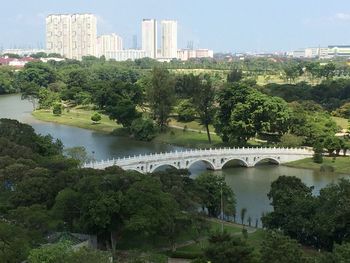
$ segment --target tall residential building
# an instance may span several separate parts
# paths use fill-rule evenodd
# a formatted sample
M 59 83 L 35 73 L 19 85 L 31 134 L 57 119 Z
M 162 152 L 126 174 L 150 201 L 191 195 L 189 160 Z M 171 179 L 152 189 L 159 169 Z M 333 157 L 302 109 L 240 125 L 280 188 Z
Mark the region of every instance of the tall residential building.
M 67 58 L 76 59 L 80 60 L 84 56 L 90 56 L 88 55 L 96 56 L 96 47 L 97 25 L 97 20 L 95 16 L 91 14 L 59 14 L 55 15 L 49 15 L 46 19 L 46 44 L 48 53 L 58 53 Z
M 155 19 L 143 19 L 142 24 L 142 50 L 143 50 L 148 54 L 149 54 L 151 58 L 156 58 L 157 56 L 157 23 Z
M 71 20 L 71 29 L 72 35 L 71 33 L 72 41 L 72 58 L 80 60 L 84 56 L 96 56 L 96 49 L 97 27 L 97 19 L 95 15 L 89 14 L 73 14 Z
M 110 54 L 113 52 L 124 49 L 123 48 L 123 41 L 121 37 L 113 33 L 109 35 L 102 35 L 97 38 L 97 57 L 105 56 L 107 58 L 105 59 L 110 59 Z
M 161 27 L 162 37 L 161 42 L 162 44 L 161 49 L 162 57 L 165 58 L 171 59 L 173 58 L 177 58 L 177 21 L 171 20 L 165 20 L 161 21 Z
M 48 53 L 57 53 L 67 58 L 72 58 L 72 49 L 71 26 L 71 15 L 50 15 L 46 17 L 46 48 Z

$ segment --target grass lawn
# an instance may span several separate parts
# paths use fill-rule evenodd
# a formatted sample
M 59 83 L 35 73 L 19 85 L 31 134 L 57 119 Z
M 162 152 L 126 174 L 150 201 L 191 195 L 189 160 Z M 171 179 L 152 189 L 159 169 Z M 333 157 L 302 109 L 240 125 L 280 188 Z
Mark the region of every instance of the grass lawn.
M 203 239 L 205 240 L 202 240 L 198 243 L 193 243 L 189 245 L 182 247 L 177 248 L 177 252 L 182 254 L 183 253 L 201 253 L 203 250 L 208 244 L 208 239 Z M 247 240 L 248 244 L 249 244 L 255 247 L 259 247 L 264 238 L 264 235 L 265 231 L 261 229 L 258 229 L 253 233 L 248 234 L 248 238 Z M 242 226 L 240 225 L 233 224 L 229 223 L 224 225 L 224 230 L 238 237 L 243 237 L 241 233 L 242 229 Z M 211 232 L 220 231 L 221 231 L 221 223 L 218 221 L 210 221 L 210 228 Z
M 339 117 L 332 117 L 332 118 L 336 123 L 339 126 L 343 129 L 348 129 L 349 125 L 348 119 Z
M 334 162 L 332 157 L 324 157 L 323 160 L 324 158 L 323 164 L 318 164 L 313 162 L 312 158 L 305 159 L 285 164 L 284 165 L 291 167 L 302 168 L 311 169 L 319 171 L 322 165 L 326 165 L 334 167 L 336 173 L 339 173 L 350 174 L 350 157 L 346 157 L 338 156 Z
M 170 126 L 174 126 L 183 127 L 187 126 L 188 129 L 190 129 L 200 130 L 204 133 L 206 133 L 206 130 L 204 126 L 200 125 L 200 123 L 196 121 L 189 122 L 185 123 L 179 122 L 175 119 L 173 118 L 171 118 L 169 124 Z M 210 125 L 209 128 L 210 132 L 215 132 L 213 125 Z
M 90 118 L 95 111 L 77 108 L 73 108 L 68 113 L 65 109 L 60 116 L 53 115 L 51 110 L 35 110 L 32 114 L 36 119 L 47 122 L 51 122 L 61 124 L 87 129 L 94 130 L 99 132 L 110 133 L 123 127 L 114 121 L 109 119 L 108 116 L 101 114 L 102 120 L 97 124 L 93 124 Z M 219 146 L 222 142 L 220 137 L 216 135 L 211 135 L 212 139 L 212 145 L 208 143 L 207 135 L 205 131 L 199 132 L 184 131 L 180 129 L 171 128 L 166 132 L 158 134 L 154 141 L 161 143 L 165 143 L 170 144 L 187 147 L 198 148 L 212 147 Z M 191 127 L 195 128 L 200 125 L 197 123 L 193 122 Z M 183 126 L 187 124 L 176 122 L 176 125 L 184 127 Z
M 187 147 L 198 148 L 213 147 L 218 146 L 222 144 L 221 138 L 219 136 L 215 135 L 211 135 L 212 143 L 213 144 L 209 144 L 207 136 L 208 135 L 204 132 L 193 132 L 187 131 L 185 132 L 182 130 L 171 128 L 169 130 L 163 133 L 161 133 L 153 140 L 156 142 L 172 144 Z
M 102 120 L 98 124 L 94 124 L 91 120 L 91 116 L 95 111 L 76 108 L 72 108 L 68 113 L 65 109 L 60 116 L 53 115 L 51 110 L 35 110 L 32 114 L 35 118 L 43 121 L 50 122 L 72 126 L 87 129 L 108 133 L 112 132 L 116 128 L 122 127 L 114 121 L 110 120 L 108 116 L 101 114 Z

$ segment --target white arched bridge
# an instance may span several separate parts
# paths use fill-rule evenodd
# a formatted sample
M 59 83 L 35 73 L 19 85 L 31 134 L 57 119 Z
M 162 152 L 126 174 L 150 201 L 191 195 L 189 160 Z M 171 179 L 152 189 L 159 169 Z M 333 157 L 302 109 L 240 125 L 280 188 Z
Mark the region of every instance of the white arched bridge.
M 178 151 L 162 153 L 158 153 L 127 157 L 96 162 L 87 163 L 82 167 L 87 168 L 104 169 L 111 166 L 118 166 L 125 170 L 134 170 L 143 173 L 152 173 L 158 168 L 165 166 L 170 166 L 179 169 L 188 169 L 194 164 L 198 162 L 203 162 L 207 164 L 208 169 L 217 170 L 221 170 L 229 161 L 237 161 L 241 165 L 247 167 L 253 167 L 257 164 L 266 161 L 277 164 L 281 164 L 302 159 L 313 157 L 313 150 L 302 148 L 220 148 L 218 149 L 202 149 Z

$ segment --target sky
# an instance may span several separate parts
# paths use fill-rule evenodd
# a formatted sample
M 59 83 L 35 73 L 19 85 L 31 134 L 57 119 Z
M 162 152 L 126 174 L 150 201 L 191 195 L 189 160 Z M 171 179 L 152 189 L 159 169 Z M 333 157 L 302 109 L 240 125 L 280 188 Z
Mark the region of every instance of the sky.
M 137 35 L 140 46 L 141 22 L 143 18 L 168 19 L 178 20 L 178 36 L 179 48 L 187 47 L 187 41 L 193 41 L 196 48 L 207 48 L 212 49 L 216 52 L 240 52 L 287 51 L 305 47 L 310 47 L 346 44 L 350 44 L 350 0 L 344 0 L 221 0 L 96 0 L 0 0 L 0 48 L 29 47 L 45 47 L 45 18 L 48 14 L 67 13 L 94 13 L 98 18 L 98 34 L 115 33 L 123 37 L 126 49 L 132 46 L 132 35 Z

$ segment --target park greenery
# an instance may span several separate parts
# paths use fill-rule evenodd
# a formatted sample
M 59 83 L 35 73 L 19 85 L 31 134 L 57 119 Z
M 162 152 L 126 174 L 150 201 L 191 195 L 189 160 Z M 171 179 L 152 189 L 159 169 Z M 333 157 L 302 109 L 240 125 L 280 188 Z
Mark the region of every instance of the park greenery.
M 259 85 L 252 75 L 251 65 L 259 64 L 261 60 L 246 61 L 245 65 L 232 63 L 236 68 L 225 67 L 222 76 L 212 72 L 189 73 L 175 70 L 180 68 L 176 61 L 168 63 L 161 63 L 148 59 L 138 60 L 134 62 L 117 62 L 89 57 L 80 62 L 72 60 L 45 63 L 39 62 L 29 62 L 22 71 L 14 72 L 5 67 L 2 74 L 5 85 L 11 84 L 14 89 L 22 92 L 22 96 L 47 113 L 44 117 L 42 112 L 33 115 L 45 120 L 68 124 L 103 131 L 110 130 L 110 122 L 107 128 L 104 116 L 115 122 L 114 135 L 129 136 L 138 140 L 148 141 L 152 140 L 194 147 L 222 145 L 227 146 L 243 146 L 260 145 L 290 147 L 310 146 L 315 149 L 315 163 L 322 163 L 324 151 L 330 156 L 345 156 L 350 144 L 349 139 L 343 127 L 339 127 L 336 120 L 349 118 L 350 85 L 347 68 L 340 62 L 288 61 L 272 63 L 270 60 L 265 66 L 285 76 L 286 82 Z M 64 116 L 79 107 L 80 111 L 92 112 L 83 125 L 75 116 Z M 341 131 L 345 134 L 342 138 L 334 136 Z M 203 127 L 208 141 L 203 140 L 202 127 Z M 182 134 L 173 130 L 177 128 L 183 129 Z M 195 123 L 198 128 L 187 128 Z M 191 61 L 201 67 L 200 61 Z M 299 82 L 295 81 L 302 77 L 306 80 Z M 168 123 L 178 122 L 174 127 Z
M 36 134 L 31 126 L 12 120 L 0 119 L 0 259 L 7 263 L 27 261 L 31 263 L 44 262 L 110 262 L 110 257 L 116 262 L 165 262 L 168 256 L 189 258 L 196 262 L 296 262 L 312 262 L 323 263 L 348 262 L 350 250 L 350 182 L 345 179 L 327 186 L 316 193 L 312 187 L 307 186 L 295 177 L 282 176 L 272 184 L 268 195 L 274 210 L 258 219 L 252 219 L 244 208 L 237 214 L 235 195 L 222 178 L 206 172 L 193 179 L 188 170 L 167 170 L 145 175 L 115 167 L 99 170 L 82 168 L 83 163 L 93 160 L 81 146 L 64 150 L 61 142 L 50 137 Z M 151 59 L 121 62 L 107 61 L 103 58 L 86 57 L 81 61 L 71 60 L 29 63 L 21 70 L 16 71 L 8 67 L 0 67 L 0 94 L 21 92 L 22 98 L 31 101 L 38 110 L 33 115 L 48 120 L 104 131 L 145 141 L 155 140 L 169 143 L 206 141 L 206 145 L 243 146 L 252 145 L 252 138 L 260 145 L 291 147 L 310 146 L 315 152 L 313 159 L 299 161 L 291 165 L 316 168 L 332 171 L 348 172 L 349 158 L 345 156 L 350 148 L 349 137 L 345 130 L 341 137 L 335 135 L 342 130 L 335 120 L 350 119 L 350 70 L 344 61 L 303 61 L 260 58 L 229 62 L 222 60 L 192 60 L 187 62 L 173 61 L 164 64 Z M 51 244 L 47 238 L 51 233 L 82 233 L 97 237 L 97 247 L 76 250 L 73 244 L 66 240 Z M 220 228 L 216 221 L 219 217 L 233 221 Z M 264 229 L 253 229 L 261 221 Z M 171 128 L 170 122 L 184 129 Z M 203 135 L 198 127 L 204 127 Z M 37 54 L 38 59 L 46 54 Z
M 105 115 L 122 127 L 126 132 L 117 134 L 127 134 L 139 140 L 152 140 L 169 131 L 169 122 L 174 119 L 181 123 L 180 127 L 185 127 L 186 123 L 194 121 L 205 129 L 208 141 L 207 145 L 212 145 L 213 129 L 221 140 L 221 144 L 237 146 L 249 144 L 251 139 L 260 139 L 269 145 L 294 147 L 302 145 L 312 147 L 318 143 L 332 153 L 348 147 L 348 140 L 344 138 L 336 143 L 334 136 L 340 129 L 332 117 L 349 118 L 350 83 L 348 68 L 344 62 L 338 61 L 325 62 L 288 60 L 282 61 L 267 59 L 247 59 L 243 61 L 230 63 L 223 61 L 217 62 L 221 68 L 214 62 L 203 60 L 186 62 L 181 64 L 177 61 L 162 63 L 149 59 L 123 62 L 107 61 L 102 58 L 85 57 L 82 61 L 67 60 L 58 62 L 52 61 L 48 63 L 30 62 L 20 71 L 14 71 L 7 67 L 0 67 L 1 93 L 21 91 L 23 98 L 32 101 L 34 106 L 48 110 L 58 118 L 75 107 L 84 107 L 94 112 L 90 129 L 99 129 L 100 120 L 96 114 Z M 284 83 L 268 83 L 260 86 L 255 74 L 273 74 L 286 78 Z M 210 70 L 196 72 L 188 70 L 195 68 Z M 299 82 L 300 77 L 305 80 Z M 222 74 L 217 74 L 220 69 Z
M 60 141 L 54 141 L 51 137 L 36 134 L 32 127 L 14 120 L 0 119 L 0 258 L 7 263 L 26 261 L 34 263 L 45 262 L 81 262 L 109 262 L 110 258 L 117 260 L 128 255 L 138 262 L 165 262 L 167 256 L 188 257 L 197 262 L 308 262 L 340 262 L 348 258 L 349 248 L 349 204 L 350 182 L 344 179 L 321 190 L 318 196 L 313 195 L 312 188 L 308 187 L 295 177 L 281 177 L 271 185 L 269 195 L 274 211 L 263 216 L 262 221 L 265 228 L 269 230 L 253 230 L 251 217 L 245 218 L 246 211 L 241 213 L 241 219 L 236 219 L 236 202 L 234 193 L 226 184 L 224 178 L 205 172 L 193 179 L 187 170 L 167 170 L 145 175 L 112 167 L 102 170 L 80 168 L 81 163 L 88 158 L 83 148 L 68 149 L 64 150 Z M 53 233 L 81 233 L 97 236 L 97 250 L 90 248 L 75 249 L 68 239 L 49 244 L 47 237 Z M 208 219 L 221 217 L 221 194 L 224 202 L 223 216 L 242 223 L 243 227 L 228 222 L 222 232 L 217 224 Z M 194 252 L 177 249 L 177 245 L 185 242 L 202 247 Z M 303 250 L 301 245 L 314 249 L 320 249 L 321 253 L 308 253 Z

